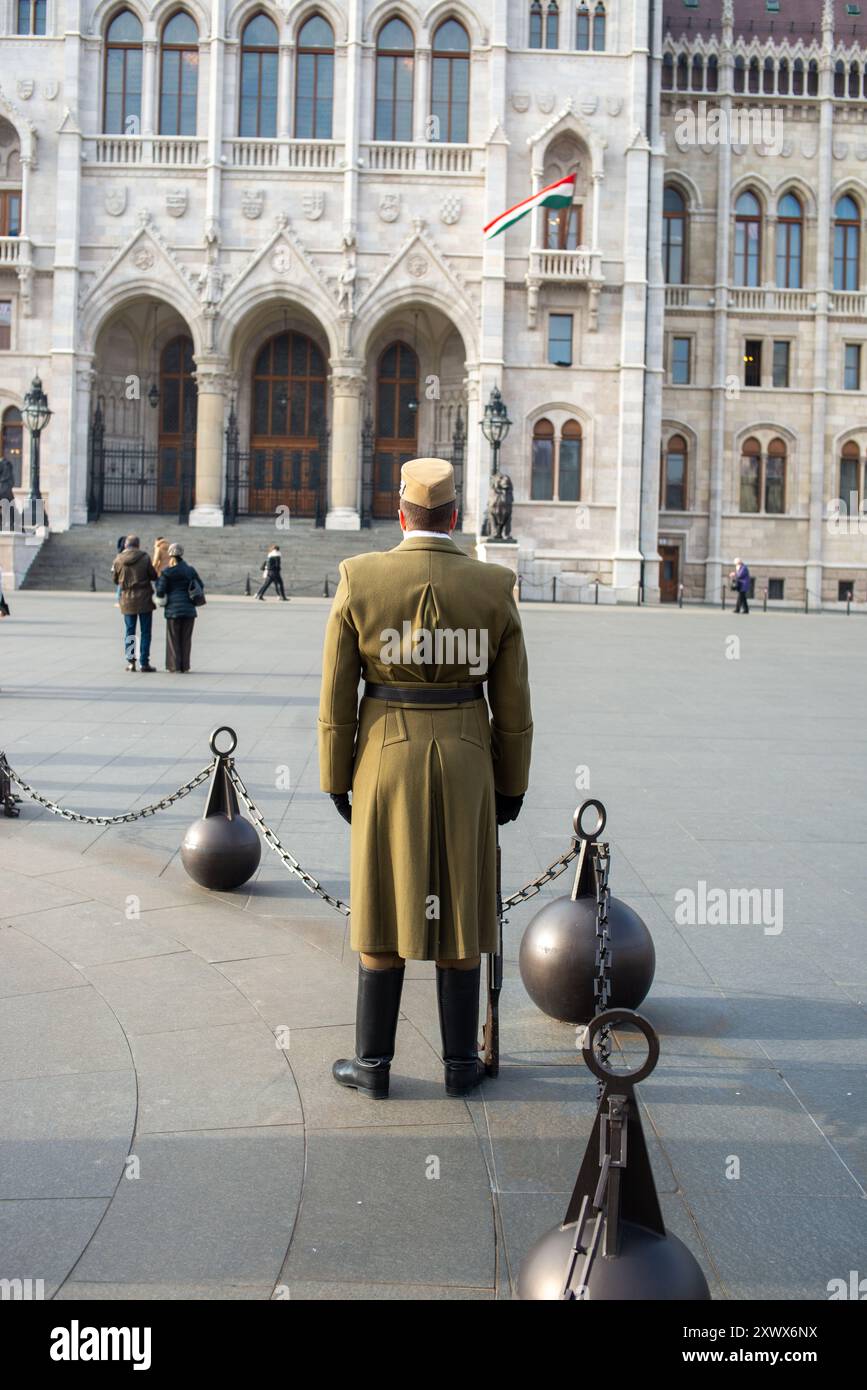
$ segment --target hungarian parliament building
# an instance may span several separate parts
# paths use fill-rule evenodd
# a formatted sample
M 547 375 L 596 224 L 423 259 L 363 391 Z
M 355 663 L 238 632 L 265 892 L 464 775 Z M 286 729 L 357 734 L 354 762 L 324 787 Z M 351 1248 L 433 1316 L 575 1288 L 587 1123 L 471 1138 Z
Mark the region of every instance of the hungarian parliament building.
M 719 600 L 736 556 L 748 562 L 758 597 L 817 608 L 867 600 L 867 4 L 833 0 L 317 0 L 279 4 L 240 0 L 0 0 L 0 425 L 19 503 L 31 496 L 31 439 L 25 398 L 38 375 L 51 413 L 39 435 L 40 489 L 51 532 L 84 525 L 112 512 L 170 514 L 195 527 L 281 512 L 341 531 L 395 519 L 400 463 L 419 454 L 447 457 L 457 466 L 462 531 L 483 533 L 493 458 L 486 412 L 497 389 L 508 419 L 496 461 L 513 486 L 512 530 L 527 594 L 556 578 L 560 594 L 602 593 L 605 601 Z M 487 240 L 483 228 L 505 211 L 574 174 L 571 205 L 541 206 Z

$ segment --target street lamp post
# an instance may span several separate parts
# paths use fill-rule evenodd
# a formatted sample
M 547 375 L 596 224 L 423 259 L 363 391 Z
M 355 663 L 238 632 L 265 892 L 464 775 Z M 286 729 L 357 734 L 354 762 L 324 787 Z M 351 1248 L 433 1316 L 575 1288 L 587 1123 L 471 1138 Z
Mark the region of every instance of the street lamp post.
M 37 374 L 33 379 L 30 389 L 25 396 L 22 411 L 22 417 L 30 432 L 30 459 L 29 492 L 25 505 L 26 509 L 25 516 L 29 518 L 29 523 L 33 528 L 47 524 L 47 517 L 42 509 L 42 503 L 40 479 L 40 446 L 41 432 L 48 424 L 52 414 L 40 379 Z
M 484 411 L 481 427 L 484 436 L 491 447 L 490 493 L 496 488 L 495 480 L 499 474 L 499 450 L 507 436 L 512 423 L 498 387 L 494 385 Z M 491 507 L 489 501 L 482 529 L 482 536 L 490 536 L 495 524 L 491 514 Z

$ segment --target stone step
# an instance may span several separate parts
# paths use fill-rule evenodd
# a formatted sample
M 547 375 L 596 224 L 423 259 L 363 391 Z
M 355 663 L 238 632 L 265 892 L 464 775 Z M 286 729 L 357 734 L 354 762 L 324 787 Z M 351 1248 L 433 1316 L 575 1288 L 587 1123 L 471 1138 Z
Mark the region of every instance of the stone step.
M 287 593 L 318 595 L 335 592 L 340 560 L 365 552 L 391 549 L 400 542 L 401 532 L 397 521 L 375 521 L 369 530 L 350 532 L 316 528 L 313 521 L 293 520 L 290 526 L 276 530 L 273 517 L 243 518 L 234 526 L 214 529 L 180 527 L 175 517 L 154 515 L 136 516 L 113 514 L 96 522 L 51 535 L 32 564 L 23 586 L 29 589 L 108 592 L 112 588 L 110 574 L 118 537 L 132 533 L 139 535 L 143 545 L 150 551 L 158 534 L 183 543 L 186 558 L 200 571 L 207 589 L 216 593 L 245 593 L 248 576 L 252 590 L 258 586 L 265 555 L 276 539 L 283 556 L 282 572 Z M 475 537 L 456 533 L 455 540 L 470 554 L 474 554 Z

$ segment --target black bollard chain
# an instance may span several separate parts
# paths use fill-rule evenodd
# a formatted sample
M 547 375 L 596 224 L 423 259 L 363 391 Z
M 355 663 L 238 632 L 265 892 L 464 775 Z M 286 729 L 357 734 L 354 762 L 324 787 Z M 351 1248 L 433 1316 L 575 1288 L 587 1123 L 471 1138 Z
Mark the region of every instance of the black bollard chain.
M 609 886 L 610 848 L 608 843 L 596 842 L 593 847 L 593 866 L 596 888 L 596 941 L 594 991 L 594 1017 L 608 1011 L 611 991 L 610 971 L 611 959 L 609 920 L 610 890 Z M 596 1044 L 596 1053 L 603 1066 L 608 1067 L 611 1051 L 610 1029 L 606 1026 L 600 1029 Z M 604 1085 L 600 1079 L 597 1084 L 600 1097 Z
M 43 796 L 25 782 L 9 765 L 4 753 L 0 752 L 0 772 L 29 797 L 52 813 L 72 822 L 107 826 L 131 823 L 166 809 L 190 793 L 211 775 L 215 765 L 213 761 L 175 791 L 157 802 L 140 809 L 113 816 L 103 816 L 81 813 L 62 807 Z

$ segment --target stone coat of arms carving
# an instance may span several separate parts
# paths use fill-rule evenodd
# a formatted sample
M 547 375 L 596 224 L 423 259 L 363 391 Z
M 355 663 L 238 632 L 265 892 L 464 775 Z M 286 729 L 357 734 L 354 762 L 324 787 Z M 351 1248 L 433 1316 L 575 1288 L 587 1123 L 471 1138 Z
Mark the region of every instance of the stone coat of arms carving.
M 311 190 L 304 193 L 302 200 L 302 207 L 305 217 L 312 221 L 319 220 L 324 212 L 325 204 L 325 191 Z
M 256 220 L 261 217 L 263 211 L 265 198 L 264 190 L 258 189 L 244 189 L 242 196 L 241 203 L 242 215 L 249 220 Z
M 392 222 L 396 221 L 400 214 L 401 200 L 399 194 L 393 193 L 388 193 L 381 196 L 378 209 L 380 218 L 386 222 Z
M 186 188 L 178 188 L 167 191 L 166 195 L 166 209 L 168 214 L 174 218 L 180 218 L 186 212 L 188 203 L 188 196 Z
M 107 189 L 104 196 L 104 209 L 110 216 L 117 217 L 123 214 L 127 205 L 127 188 L 123 186 L 112 186 Z

